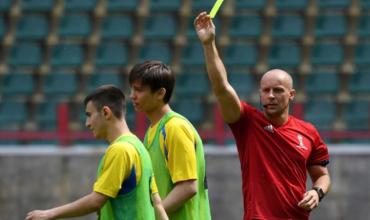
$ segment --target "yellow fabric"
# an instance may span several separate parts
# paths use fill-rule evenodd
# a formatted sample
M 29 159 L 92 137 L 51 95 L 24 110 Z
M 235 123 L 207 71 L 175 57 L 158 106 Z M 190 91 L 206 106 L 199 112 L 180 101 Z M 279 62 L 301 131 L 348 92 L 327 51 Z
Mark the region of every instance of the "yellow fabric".
M 141 164 L 139 155 L 134 146 L 126 142 L 121 142 L 115 143 L 113 142 L 107 149 L 104 156 L 104 160 L 103 169 L 101 174 L 94 184 L 93 191 L 98 192 L 110 197 L 115 198 L 122 187 L 122 183 L 128 178 L 134 168 L 136 172 L 136 182 L 138 183 L 140 179 L 141 175 Z M 158 191 L 154 178 L 153 179 L 151 186 L 152 193 L 157 193 Z
M 169 120 L 165 125 L 166 137 L 165 143 L 168 153 L 168 158 L 167 165 L 173 183 L 186 180 L 197 179 L 197 172 L 195 150 L 195 135 L 191 127 L 188 122 L 180 118 L 174 117 Z M 154 138 L 159 123 L 157 123 L 150 127 L 148 131 L 148 142 L 149 146 L 150 146 Z M 162 132 L 160 132 L 160 138 L 159 136 L 161 150 L 164 156 L 164 138 Z

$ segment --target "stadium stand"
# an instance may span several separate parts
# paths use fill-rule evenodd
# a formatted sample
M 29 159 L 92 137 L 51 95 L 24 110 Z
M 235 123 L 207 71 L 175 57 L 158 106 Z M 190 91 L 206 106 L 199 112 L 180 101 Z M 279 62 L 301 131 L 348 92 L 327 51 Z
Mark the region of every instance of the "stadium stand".
M 203 53 L 193 27 L 194 17 L 202 10 L 210 11 L 214 1 L 206 0 L 23 0 L 17 1 L 1 0 L 0 5 L 0 86 L 0 115 L 1 130 L 19 132 L 39 131 L 58 132 L 60 120 L 68 125 L 63 128 L 75 135 L 77 142 L 90 141 L 83 124 L 84 120 L 82 97 L 99 85 L 108 83 L 120 86 L 128 94 L 127 71 L 137 62 L 152 59 L 160 60 L 171 65 L 178 77 L 172 107 L 184 114 L 201 129 L 207 126 L 207 132 L 201 131 L 207 141 L 222 143 L 230 139 L 230 134 L 221 122 L 205 71 Z M 297 114 L 316 125 L 327 141 L 334 136 L 337 142 L 350 140 L 354 132 L 366 132 L 360 136 L 370 139 L 369 125 L 370 77 L 370 17 L 369 12 L 370 0 L 277 0 L 273 1 L 259 0 L 231 0 L 225 1 L 215 20 L 219 50 L 227 67 L 229 80 L 241 97 L 258 106 L 258 84 L 261 74 L 270 68 L 282 68 L 292 73 L 298 94 L 294 108 Z M 128 105 L 128 121 L 132 128 L 141 129 L 146 126 L 145 121 Z M 30 143 L 23 140 L 0 140 L 0 143 Z M 60 104 L 71 112 L 64 116 L 58 111 Z M 36 136 L 32 142 L 42 141 L 42 135 Z M 336 132 L 344 136 L 339 139 Z

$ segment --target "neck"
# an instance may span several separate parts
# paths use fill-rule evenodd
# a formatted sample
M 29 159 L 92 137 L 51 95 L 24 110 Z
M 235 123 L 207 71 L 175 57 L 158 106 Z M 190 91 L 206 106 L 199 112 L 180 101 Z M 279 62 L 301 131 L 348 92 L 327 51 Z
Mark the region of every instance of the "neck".
M 277 116 L 271 115 L 267 115 L 265 112 L 264 114 L 267 119 L 274 125 L 280 126 L 284 124 L 288 121 L 289 116 L 288 112 L 281 114 Z
M 107 136 L 107 140 L 110 144 L 114 141 L 120 136 L 123 134 L 128 133 L 130 133 L 130 131 L 125 120 L 118 120 L 117 122 L 108 129 Z
M 170 111 L 171 111 L 170 106 L 167 104 L 164 105 L 159 107 L 150 112 L 147 112 L 146 115 L 150 121 L 152 125 L 156 123 L 166 114 Z

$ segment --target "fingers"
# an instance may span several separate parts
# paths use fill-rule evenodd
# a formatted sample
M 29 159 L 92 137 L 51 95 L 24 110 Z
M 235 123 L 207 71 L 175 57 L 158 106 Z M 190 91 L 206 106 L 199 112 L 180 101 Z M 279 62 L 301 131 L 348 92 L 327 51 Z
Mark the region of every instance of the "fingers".
M 307 192 L 304 194 L 304 198 L 298 203 L 298 206 L 306 210 L 310 211 L 318 206 L 319 200 L 318 202 L 317 194 L 316 197 L 314 193 Z
M 198 29 L 204 27 L 209 27 L 209 23 L 211 20 L 210 16 L 209 16 L 206 11 L 202 12 L 195 18 L 194 22 L 194 26 Z

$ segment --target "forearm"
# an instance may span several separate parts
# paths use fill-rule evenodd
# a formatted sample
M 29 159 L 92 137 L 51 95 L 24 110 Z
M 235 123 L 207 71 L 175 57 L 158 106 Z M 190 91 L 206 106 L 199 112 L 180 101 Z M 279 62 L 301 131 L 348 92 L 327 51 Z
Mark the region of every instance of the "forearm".
M 191 181 L 186 181 L 176 184 L 176 185 L 163 201 L 163 206 L 167 213 L 170 213 L 175 211 L 180 208 L 183 204 L 193 197 L 197 192 L 197 184 L 196 186 L 197 181 L 195 180 L 189 180 Z
M 315 180 L 313 181 L 312 186 L 313 187 L 319 187 L 323 190 L 325 194 L 329 192 L 330 188 L 331 182 L 329 174 L 324 174 L 322 175 Z
M 158 193 L 154 193 L 156 194 L 152 194 L 152 198 L 154 209 L 155 209 L 156 219 L 164 220 L 168 220 L 168 217 L 162 204 L 162 202 Z

